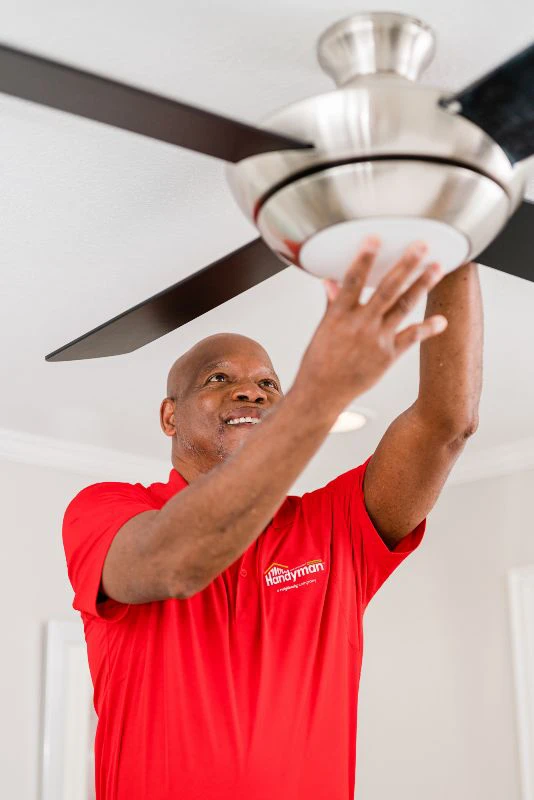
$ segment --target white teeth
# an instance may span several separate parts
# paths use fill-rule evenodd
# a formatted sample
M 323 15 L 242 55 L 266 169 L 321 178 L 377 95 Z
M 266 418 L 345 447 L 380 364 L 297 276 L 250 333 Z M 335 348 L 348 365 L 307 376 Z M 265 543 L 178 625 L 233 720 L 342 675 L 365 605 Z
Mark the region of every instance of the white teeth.
M 256 418 L 248 417 L 241 417 L 243 418 L 239 418 L 227 421 L 227 424 L 234 425 L 236 425 L 242 423 L 249 423 L 256 424 L 260 422 L 260 420 Z

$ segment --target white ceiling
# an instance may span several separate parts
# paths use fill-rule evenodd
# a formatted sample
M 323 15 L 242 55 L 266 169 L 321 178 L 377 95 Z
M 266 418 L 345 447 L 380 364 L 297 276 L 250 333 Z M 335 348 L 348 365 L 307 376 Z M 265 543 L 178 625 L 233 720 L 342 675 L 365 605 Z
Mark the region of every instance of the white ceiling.
M 43 355 L 256 236 L 255 230 L 239 211 L 225 183 L 224 165 L 216 160 L 0 95 L 0 303 L 0 350 L 4 377 L 0 399 L 0 427 L 168 459 L 169 443 L 159 430 L 158 412 L 169 364 L 198 339 L 217 331 L 240 331 L 265 344 L 287 389 L 302 354 L 322 314 L 324 305 L 322 284 L 292 268 L 202 318 L 132 354 L 94 361 L 47 364 Z M 0 3 L 3 42 L 255 123 L 272 110 L 299 98 L 334 88 L 315 61 L 315 40 L 326 26 L 359 9 L 355 4 L 278 0 L 254 4 L 247 0 L 184 3 L 176 0 L 135 1 L 15 0 Z M 534 285 L 482 267 L 486 320 L 485 377 L 480 430 L 468 447 L 471 453 L 534 435 L 534 373 L 531 350 L 534 339 Z M 416 0 L 407 5 L 388 1 L 384 9 L 414 13 L 432 25 L 438 35 L 438 53 L 423 81 L 449 88 L 461 86 L 527 44 L 534 28 L 534 6 L 530 0 L 513 0 L 490 7 L 488 0 Z M 332 437 L 325 448 L 347 467 L 372 451 L 389 422 L 417 397 L 418 356 L 415 350 L 395 365 L 380 384 L 357 402 L 376 411 L 378 416 L 364 431 Z M 367 0 L 363 8 L 382 10 L 383 4 Z

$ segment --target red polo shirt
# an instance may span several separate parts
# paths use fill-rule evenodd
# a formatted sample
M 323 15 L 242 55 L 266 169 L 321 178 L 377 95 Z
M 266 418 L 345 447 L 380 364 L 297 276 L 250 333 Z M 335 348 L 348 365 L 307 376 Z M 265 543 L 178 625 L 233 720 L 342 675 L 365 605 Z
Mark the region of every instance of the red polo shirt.
M 126 606 L 111 599 L 96 605 L 104 559 L 114 535 L 127 520 L 143 511 L 161 508 L 174 494 L 187 488 L 187 481 L 173 468 L 166 484 L 99 483 L 83 489 L 69 504 L 64 517 L 63 536 L 69 575 L 75 594 L 73 605 L 82 615 L 94 688 L 94 704 L 99 720 L 95 740 L 96 800 L 273 800 L 353 800 L 355 779 L 357 696 L 362 656 L 362 618 L 366 605 L 388 576 L 422 541 L 426 519 L 391 552 L 374 529 L 363 502 L 362 481 L 367 462 L 302 497 L 288 496 L 269 525 L 237 560 L 194 597 Z

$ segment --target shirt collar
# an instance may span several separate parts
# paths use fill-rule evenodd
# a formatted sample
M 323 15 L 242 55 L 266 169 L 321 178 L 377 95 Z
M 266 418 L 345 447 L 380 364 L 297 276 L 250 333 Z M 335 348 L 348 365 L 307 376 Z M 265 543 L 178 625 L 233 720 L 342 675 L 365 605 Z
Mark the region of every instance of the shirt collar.
M 178 491 L 184 488 L 190 484 L 188 482 L 174 467 L 170 470 L 168 484 L 169 488 L 174 491 Z

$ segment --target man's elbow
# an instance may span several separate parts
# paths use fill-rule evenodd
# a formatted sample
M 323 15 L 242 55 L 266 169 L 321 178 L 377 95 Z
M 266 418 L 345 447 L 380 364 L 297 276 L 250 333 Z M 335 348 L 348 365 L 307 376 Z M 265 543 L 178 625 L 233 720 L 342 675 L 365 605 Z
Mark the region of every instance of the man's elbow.
M 182 586 L 176 587 L 173 586 L 169 592 L 169 599 L 174 599 L 183 600 L 188 599 L 193 596 L 195 592 L 191 592 L 183 587 Z
M 456 421 L 450 424 L 449 431 L 449 436 L 452 446 L 462 446 L 477 432 L 479 425 L 479 421 L 478 416 L 466 421 L 460 422 Z
M 477 432 L 479 424 L 478 410 L 468 413 L 457 411 L 441 412 L 420 407 L 417 403 L 409 410 L 416 415 L 416 421 L 432 436 L 443 442 L 455 444 L 464 443 Z
M 169 591 L 169 597 L 172 599 L 181 599 L 179 600 L 189 599 L 195 595 L 199 589 L 191 580 L 186 580 L 181 577 L 179 579 L 172 581 Z
M 207 587 L 212 581 L 213 577 L 207 577 L 205 572 L 202 572 L 203 575 L 182 571 L 172 577 L 170 592 L 170 597 L 176 599 L 189 599 Z

